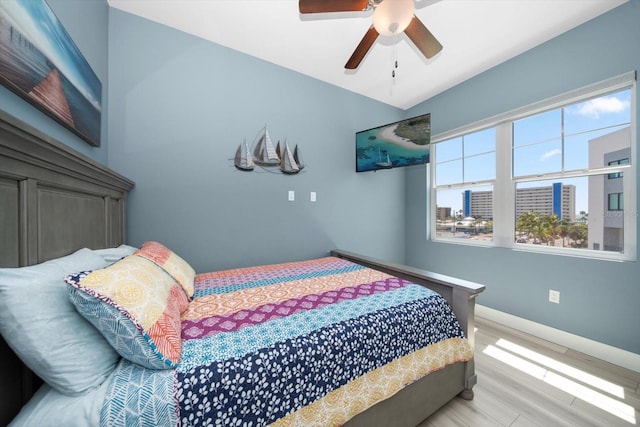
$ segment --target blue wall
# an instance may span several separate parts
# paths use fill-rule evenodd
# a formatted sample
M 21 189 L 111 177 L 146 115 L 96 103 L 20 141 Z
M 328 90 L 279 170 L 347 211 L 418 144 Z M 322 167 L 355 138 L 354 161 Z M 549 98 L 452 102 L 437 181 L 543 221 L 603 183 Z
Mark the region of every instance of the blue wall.
M 355 132 L 400 119 L 402 111 L 266 62 L 115 9 L 111 9 L 109 50 L 109 166 L 137 183 L 129 198 L 128 242 L 137 246 L 150 238 L 164 243 L 186 259 L 200 272 L 216 269 L 302 259 L 327 255 L 328 250 L 337 247 L 397 261 L 404 259 L 404 169 L 355 174 Z M 234 168 L 232 158 L 238 145 L 246 139 L 249 144 L 266 123 L 274 140 L 285 140 L 301 147 L 307 167 L 299 174 L 292 176 L 262 171 L 240 172 Z M 296 202 L 287 202 L 288 190 L 296 191 Z M 310 191 L 317 192 L 317 203 L 309 202 Z
M 640 268 L 638 262 L 614 262 L 528 253 L 500 248 L 483 248 L 431 242 L 426 239 L 427 207 L 426 170 L 408 170 L 406 183 L 407 205 L 406 262 L 411 265 L 483 283 L 488 287 L 477 301 L 482 305 L 633 352 L 640 353 L 640 309 Z M 634 0 L 614 10 L 453 88 L 411 109 L 406 116 L 430 112 L 432 116 L 432 132 L 436 134 L 609 78 L 640 68 L 640 2 Z M 560 290 L 562 303 L 556 305 L 548 302 L 548 289 Z M 628 221 L 638 221 L 637 211 L 626 216 Z M 640 110 L 636 104 L 636 115 Z
M 102 83 L 102 102 L 101 147 L 97 148 L 88 144 L 70 131 L 0 84 L 0 109 L 6 112 L 97 161 L 106 165 L 108 148 L 107 126 L 108 60 L 108 15 L 109 8 L 106 0 L 46 0 Z
M 479 248 L 430 242 L 425 239 L 427 218 L 426 171 L 424 167 L 359 174 L 354 174 L 353 132 L 430 111 L 435 134 L 632 70 L 640 69 L 640 4 L 636 0 L 468 81 L 408 111 L 404 112 L 262 61 L 108 7 L 106 0 L 47 0 L 103 83 L 102 147 L 95 149 L 6 89 L 0 86 L 0 108 L 94 159 L 137 181 L 129 202 L 128 234 L 131 245 L 150 239 L 162 241 L 190 261 L 198 271 L 320 256 L 332 247 L 339 247 L 485 283 L 488 289 L 478 300 L 484 305 L 598 341 L 639 353 L 640 295 L 638 262 L 620 263 L 523 253 L 499 248 Z M 276 140 L 285 138 L 302 146 L 308 166 L 304 173 L 291 177 L 266 173 L 242 173 L 235 170 L 230 160 L 237 145 L 246 138 L 249 142 L 266 122 Z M 549 287 L 563 293 L 560 306 L 546 302 Z M 286 202 L 286 191 L 296 190 L 297 201 Z M 318 193 L 317 203 L 308 202 L 310 190 Z

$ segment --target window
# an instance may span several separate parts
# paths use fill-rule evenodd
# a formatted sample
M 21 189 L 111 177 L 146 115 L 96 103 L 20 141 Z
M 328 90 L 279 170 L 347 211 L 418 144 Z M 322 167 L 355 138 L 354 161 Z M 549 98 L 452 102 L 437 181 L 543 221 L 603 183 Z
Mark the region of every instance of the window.
M 629 158 L 624 158 L 626 159 L 622 159 L 608 162 L 608 165 L 611 166 L 627 164 L 629 164 Z M 613 179 L 622 178 L 623 176 L 623 172 L 619 172 L 615 173 L 612 173 L 608 175 L 608 179 Z
M 623 209 L 623 193 L 611 193 L 609 194 L 608 195 L 608 210 L 611 211 L 622 211 Z
M 440 215 L 436 222 L 436 232 L 439 238 L 472 238 L 478 240 L 492 240 L 491 232 L 492 226 L 493 208 L 492 195 L 496 169 L 495 146 L 495 128 L 489 128 L 438 143 L 437 170 L 435 180 L 438 190 L 436 194 L 436 211 L 441 207 L 445 208 L 445 213 Z
M 635 259 L 636 243 L 635 218 L 625 222 L 624 198 L 631 212 L 635 211 L 636 178 L 632 160 L 636 149 L 634 116 L 631 108 L 635 98 L 635 73 L 626 75 L 469 126 L 433 137 L 431 176 L 431 199 L 432 203 L 431 238 L 442 241 L 489 245 L 562 254 L 619 259 Z

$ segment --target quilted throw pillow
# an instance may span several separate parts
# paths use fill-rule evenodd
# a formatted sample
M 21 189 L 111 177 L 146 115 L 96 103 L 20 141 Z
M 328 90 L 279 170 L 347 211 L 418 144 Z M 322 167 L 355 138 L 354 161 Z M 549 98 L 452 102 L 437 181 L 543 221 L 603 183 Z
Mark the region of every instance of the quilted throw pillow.
M 64 280 L 70 285 L 69 290 L 70 299 L 80 313 L 96 327 L 119 354 L 123 357 L 142 366 L 153 369 L 167 369 L 175 367 L 181 356 L 181 324 L 180 315 L 187 308 L 188 300 L 180 285 L 168 274 L 154 263 L 144 258 L 135 255 L 131 255 L 106 268 L 67 276 Z
M 160 243 L 151 241 L 145 242 L 139 250 L 135 252 L 135 255 L 143 257 L 153 262 L 162 268 L 180 284 L 189 298 L 193 297 L 194 291 L 194 281 L 196 273 L 190 265 L 180 257 Z

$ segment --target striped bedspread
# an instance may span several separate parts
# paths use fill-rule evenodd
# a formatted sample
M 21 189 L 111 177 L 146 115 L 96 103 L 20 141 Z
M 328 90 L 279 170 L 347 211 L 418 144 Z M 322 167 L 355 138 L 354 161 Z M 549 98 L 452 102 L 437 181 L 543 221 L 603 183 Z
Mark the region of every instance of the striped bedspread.
M 337 258 L 329 257 L 310 261 L 229 270 L 197 275 L 194 299 L 182 317 L 182 357 L 176 371 L 150 373 L 126 363 L 120 367 L 120 379 L 115 381 L 102 413 L 105 423 L 118 402 L 135 400 L 138 407 L 146 405 L 155 419 L 148 421 L 148 425 L 169 425 L 198 426 L 211 425 L 240 426 L 341 425 L 357 414 L 425 375 L 454 362 L 470 360 L 472 352 L 447 302 L 437 293 L 399 278 Z M 163 399 L 138 384 L 148 384 L 153 388 L 162 389 Z

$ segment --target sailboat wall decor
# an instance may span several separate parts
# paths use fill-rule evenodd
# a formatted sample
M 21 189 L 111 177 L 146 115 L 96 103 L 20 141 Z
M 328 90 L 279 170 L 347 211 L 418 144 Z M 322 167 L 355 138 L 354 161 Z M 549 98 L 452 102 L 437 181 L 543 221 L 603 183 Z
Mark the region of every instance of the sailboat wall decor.
M 293 152 L 292 152 L 289 147 L 285 142 L 285 147 L 283 151 L 280 166 L 281 171 L 286 174 L 296 174 L 300 172 L 300 168 L 295 160 Z
M 236 168 L 243 171 L 252 171 L 255 167 L 252 155 L 245 140 L 244 144 L 241 144 L 236 151 L 234 162 Z
M 283 146 L 279 140 L 275 147 L 266 126 L 259 131 L 254 140 L 251 150 L 246 141 L 237 147 L 234 159 L 234 166 L 239 170 L 248 172 L 254 170 L 257 165 L 265 171 L 274 172 L 278 171 L 284 174 L 291 175 L 297 174 L 305 167 L 301 150 L 298 145 L 295 145 L 293 151 L 285 141 Z
M 265 126 L 259 135 L 258 139 L 254 146 L 253 150 L 254 162 L 259 165 L 266 166 L 275 166 L 279 164 L 280 160 L 273 144 L 266 126 Z
M 305 167 L 304 162 L 300 148 L 299 148 L 297 144 L 294 149 L 294 152 L 293 157 L 299 168 L 301 170 Z

